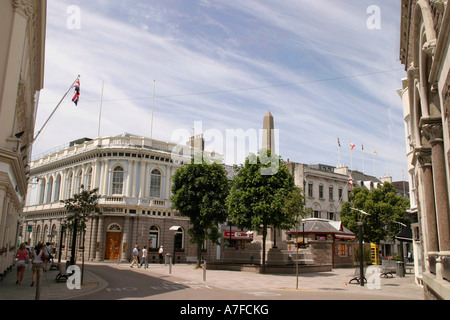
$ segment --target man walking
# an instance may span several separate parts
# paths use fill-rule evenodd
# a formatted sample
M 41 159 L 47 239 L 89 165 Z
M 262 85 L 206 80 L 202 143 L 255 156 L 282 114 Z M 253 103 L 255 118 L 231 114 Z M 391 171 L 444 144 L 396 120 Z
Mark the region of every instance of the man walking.
M 147 246 L 145 245 L 142 251 L 142 260 L 140 266 L 141 267 L 145 262 L 145 266 L 146 270 L 148 268 L 147 251 Z
M 163 245 L 162 247 L 161 245 L 158 254 L 159 252 L 159 258 L 160 264 L 162 264 L 163 258 L 163 251 L 164 253 L 163 249 Z
M 140 268 L 138 261 L 139 252 L 138 245 L 135 245 L 135 247 L 132 252 L 132 262 L 130 266 L 132 269 L 134 264 L 135 264 Z

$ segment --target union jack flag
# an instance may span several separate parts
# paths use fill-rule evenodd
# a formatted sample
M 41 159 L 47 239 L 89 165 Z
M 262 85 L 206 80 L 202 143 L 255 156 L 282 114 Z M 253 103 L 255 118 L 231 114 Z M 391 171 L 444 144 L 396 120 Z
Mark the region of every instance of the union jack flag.
M 81 81 L 77 80 L 74 86 L 75 90 L 75 91 L 72 101 L 75 103 L 76 107 L 79 101 L 80 93 L 80 82 Z

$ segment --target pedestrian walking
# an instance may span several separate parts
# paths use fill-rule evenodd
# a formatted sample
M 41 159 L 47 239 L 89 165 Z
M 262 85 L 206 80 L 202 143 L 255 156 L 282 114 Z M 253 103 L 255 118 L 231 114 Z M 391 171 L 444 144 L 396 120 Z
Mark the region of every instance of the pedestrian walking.
M 135 247 L 132 252 L 132 262 L 130 266 L 132 269 L 134 264 L 135 264 L 139 267 L 140 267 L 139 264 L 138 259 L 139 253 L 139 249 L 138 245 L 135 245 Z
M 52 252 L 53 250 L 50 243 L 48 241 L 46 244 L 45 252 L 47 259 L 48 262 L 52 264 L 53 264 L 53 257 Z
M 142 260 L 140 264 L 140 268 L 145 262 L 145 268 L 148 268 L 148 260 L 147 258 L 148 254 L 147 247 L 146 244 L 143 248 L 142 253 Z
M 29 254 L 25 243 L 21 243 L 19 249 L 16 254 L 17 262 L 17 279 L 16 284 L 21 284 L 23 279 L 25 270 L 27 265 L 29 261 Z
M 163 251 L 163 246 L 160 246 L 158 253 L 159 253 L 159 259 L 161 265 L 163 261 L 163 255 L 164 249 Z
M 45 260 L 45 254 L 43 250 L 43 245 L 40 243 L 38 243 L 31 255 L 31 258 L 33 266 L 33 270 L 31 287 L 33 287 L 35 280 L 36 275 L 38 271 L 43 269 L 43 264 Z

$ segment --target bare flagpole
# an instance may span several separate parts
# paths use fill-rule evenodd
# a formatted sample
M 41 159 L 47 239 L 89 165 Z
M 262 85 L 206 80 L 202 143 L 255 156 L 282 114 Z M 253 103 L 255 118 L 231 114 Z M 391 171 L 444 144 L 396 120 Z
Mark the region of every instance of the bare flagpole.
M 55 108 L 40 130 L 38 132 L 35 137 L 34 137 L 32 142 L 36 141 L 36 140 L 42 131 L 49 121 L 61 104 L 66 97 L 69 93 L 77 81 L 79 80 L 80 76 L 79 74 L 78 76 L 74 82 L 72 84 L 68 90 L 60 101 Z
M 153 125 L 154 108 L 154 103 L 155 89 L 156 81 L 154 80 L 153 96 L 152 103 L 152 111 L 151 126 L 150 139 L 152 139 Z
M 103 100 L 104 84 L 104 80 L 102 83 L 101 103 L 100 104 L 99 120 L 98 125 L 98 137 L 100 137 L 100 128 L 101 120 L 102 108 Z

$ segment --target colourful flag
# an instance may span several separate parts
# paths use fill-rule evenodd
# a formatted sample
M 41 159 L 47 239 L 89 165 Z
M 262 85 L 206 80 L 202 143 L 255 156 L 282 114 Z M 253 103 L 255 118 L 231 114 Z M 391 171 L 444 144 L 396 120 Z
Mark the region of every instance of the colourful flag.
M 377 151 L 373 148 L 373 152 L 376 156 L 377 155 Z
M 340 140 L 338 136 L 337 140 L 339 148 L 340 146 L 341 148 Z
M 353 150 L 353 149 L 355 146 L 355 144 L 351 142 L 350 145 L 351 150 Z
M 72 101 L 75 103 L 76 107 L 79 101 L 80 93 L 80 84 L 79 80 L 77 80 L 74 86 L 75 91 Z

